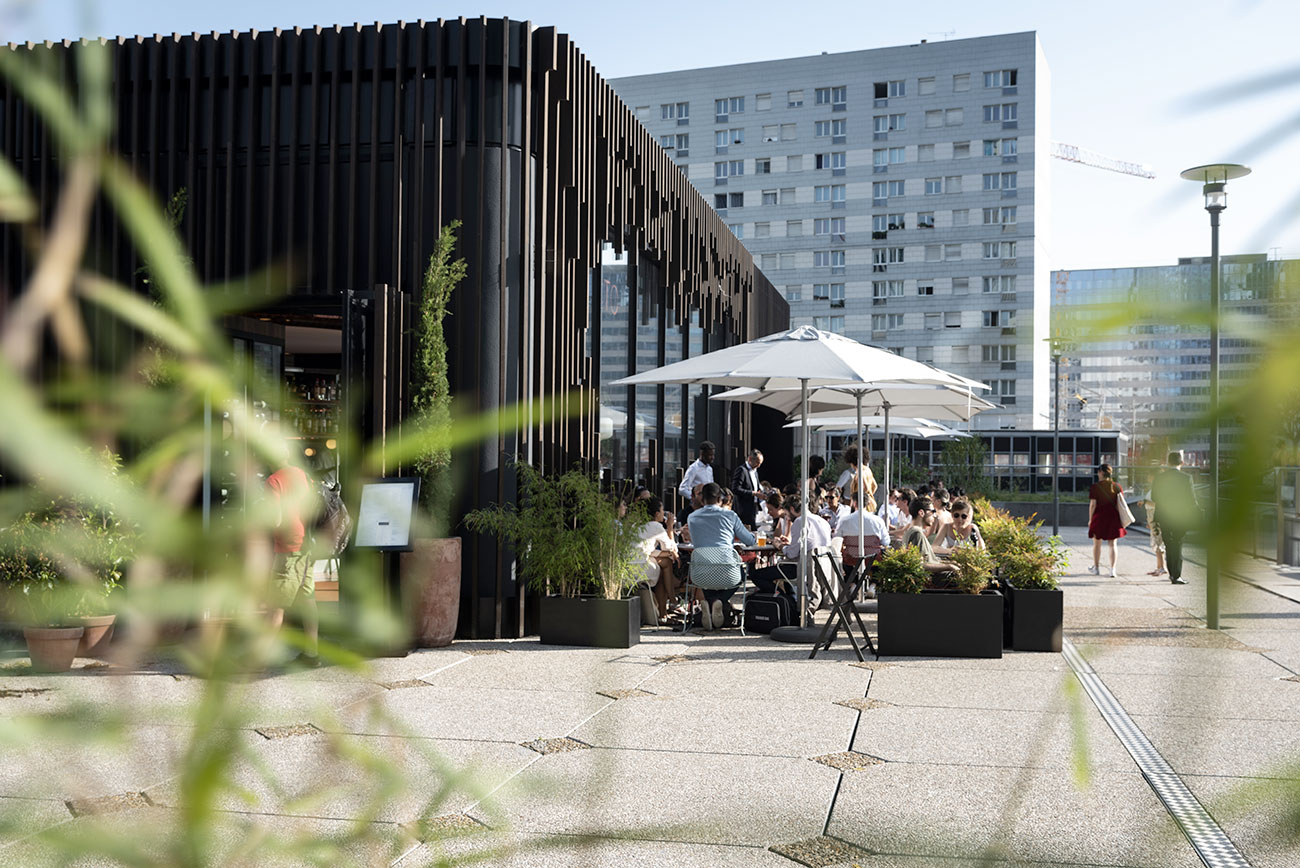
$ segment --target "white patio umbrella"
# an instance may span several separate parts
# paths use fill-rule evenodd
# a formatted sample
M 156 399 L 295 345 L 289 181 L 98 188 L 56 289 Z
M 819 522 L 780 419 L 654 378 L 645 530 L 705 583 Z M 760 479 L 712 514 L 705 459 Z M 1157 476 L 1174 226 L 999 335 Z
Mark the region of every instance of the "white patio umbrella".
M 613 381 L 612 385 L 683 384 L 742 386 L 762 390 L 799 388 L 801 408 L 806 416 L 809 387 L 857 384 L 863 385 L 896 382 L 967 387 L 970 381 L 849 338 L 804 325 L 790 330 Z M 805 598 L 808 561 L 807 534 L 801 534 L 799 569 L 799 628 L 778 628 L 771 635 L 781 641 L 813 642 L 817 632 L 807 626 Z M 801 433 L 805 480 L 810 456 L 809 430 L 805 424 Z
M 890 416 L 891 434 L 918 437 L 926 439 L 959 439 L 974 436 L 966 432 L 956 429 L 937 421 L 918 417 L 896 417 Z M 857 431 L 855 417 L 844 415 L 831 415 L 812 413 L 808 419 L 809 427 L 827 434 L 844 435 L 852 435 Z M 885 421 L 884 416 L 868 416 L 862 418 L 863 430 L 878 431 L 883 429 Z M 796 428 L 801 426 L 803 420 L 797 419 L 786 424 L 785 428 Z

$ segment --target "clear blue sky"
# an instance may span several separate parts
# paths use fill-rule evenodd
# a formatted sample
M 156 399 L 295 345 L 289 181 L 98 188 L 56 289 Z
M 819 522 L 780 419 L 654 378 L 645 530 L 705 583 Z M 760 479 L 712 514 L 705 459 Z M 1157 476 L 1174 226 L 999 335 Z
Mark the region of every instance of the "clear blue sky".
M 806 4 L 757 0 L 750 2 L 470 2 L 250 0 L 158 2 L 154 0 L 0 0 L 0 41 L 45 40 L 94 34 L 122 35 L 343 24 L 485 15 L 524 19 L 568 31 L 606 77 L 931 41 L 1036 29 L 1052 73 L 1052 138 L 1153 167 L 1159 176 L 1153 182 L 1053 160 L 1050 266 L 1069 269 L 1171 263 L 1181 256 L 1208 254 L 1208 222 L 1197 185 L 1177 178 L 1181 169 L 1217 161 L 1246 162 L 1256 173 L 1231 184 L 1222 235 L 1223 253 L 1267 252 L 1276 247 L 1284 257 L 1300 257 L 1300 224 L 1290 203 L 1300 195 L 1300 172 L 1292 155 L 1300 153 L 1300 134 L 1270 138 L 1262 152 L 1245 147 L 1287 119 L 1300 119 L 1300 71 L 1288 87 L 1255 96 L 1245 86 L 1233 95 L 1206 96 L 1211 91 L 1285 69 L 1300 70 L 1300 8 L 1296 0 L 1092 0 L 1088 2 L 931 0 L 925 3 L 833 2 Z

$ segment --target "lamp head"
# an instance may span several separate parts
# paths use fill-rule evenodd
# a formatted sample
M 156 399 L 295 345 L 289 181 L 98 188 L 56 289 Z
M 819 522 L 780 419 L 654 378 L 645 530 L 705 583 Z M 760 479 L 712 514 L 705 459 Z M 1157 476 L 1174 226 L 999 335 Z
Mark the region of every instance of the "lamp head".
M 1212 212 L 1220 212 L 1226 209 L 1227 203 L 1226 188 L 1226 184 L 1222 182 L 1216 183 L 1208 183 L 1204 184 L 1203 188 L 1205 203 L 1205 210 Z

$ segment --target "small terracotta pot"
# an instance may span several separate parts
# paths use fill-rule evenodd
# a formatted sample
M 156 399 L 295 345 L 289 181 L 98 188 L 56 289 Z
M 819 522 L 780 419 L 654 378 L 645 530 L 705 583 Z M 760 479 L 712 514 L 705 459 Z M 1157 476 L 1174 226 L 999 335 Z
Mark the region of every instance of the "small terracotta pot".
M 83 626 L 53 628 L 25 627 L 23 632 L 26 640 L 33 671 L 52 673 L 69 671 L 76 656 L 79 643 L 85 631 Z
M 103 658 L 107 656 L 114 631 L 116 614 L 99 616 L 85 616 L 79 619 L 85 630 L 77 650 L 77 657 Z

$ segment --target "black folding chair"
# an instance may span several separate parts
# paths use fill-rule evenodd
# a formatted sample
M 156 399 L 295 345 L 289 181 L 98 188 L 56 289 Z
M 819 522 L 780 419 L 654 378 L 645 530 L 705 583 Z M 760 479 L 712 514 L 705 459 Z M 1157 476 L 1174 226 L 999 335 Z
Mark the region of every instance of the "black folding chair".
M 818 548 L 814 554 L 813 564 L 816 580 L 821 584 L 823 591 L 832 602 L 830 615 L 810 653 L 810 659 L 814 659 L 818 651 L 828 649 L 837 636 L 841 625 L 848 638 L 859 661 L 866 662 L 853 628 L 852 621 L 856 621 L 864 645 L 879 660 L 879 654 L 854 604 L 854 600 L 866 578 L 865 571 L 855 571 L 852 579 L 845 579 L 841 566 L 830 548 Z

